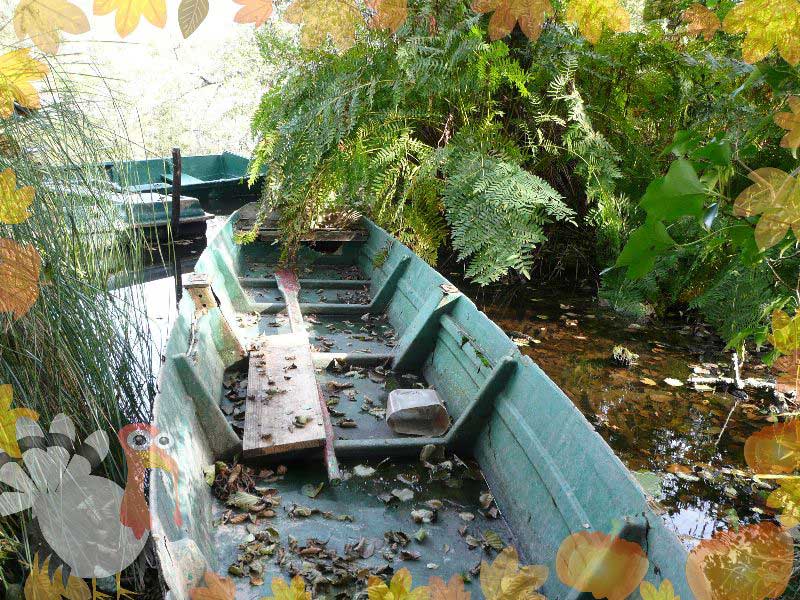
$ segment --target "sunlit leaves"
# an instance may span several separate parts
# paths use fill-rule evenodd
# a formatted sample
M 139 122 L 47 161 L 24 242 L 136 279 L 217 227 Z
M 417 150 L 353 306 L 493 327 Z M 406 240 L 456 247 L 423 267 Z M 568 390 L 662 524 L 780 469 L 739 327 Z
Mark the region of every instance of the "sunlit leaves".
M 13 458 L 20 458 L 21 454 L 16 437 L 16 423 L 19 418 L 26 417 L 34 420 L 38 420 L 38 412 L 24 408 L 11 408 L 13 397 L 13 389 L 11 385 L 4 384 L 0 386 L 0 451 L 4 452 Z
M 39 557 L 37 552 L 33 559 L 33 563 L 24 587 L 24 596 L 26 600 L 61 600 L 65 598 L 69 600 L 87 600 L 93 596 L 87 583 L 81 579 L 73 576 L 68 576 L 66 586 L 63 582 L 62 566 L 58 566 L 50 576 L 50 555 L 45 559 L 43 564 L 39 565 Z
M 485 560 L 481 562 L 480 577 L 481 589 L 487 600 L 513 600 L 524 598 L 531 600 L 544 599 L 537 591 L 545 582 L 550 574 L 546 566 L 534 565 L 520 566 L 519 559 L 516 549 L 512 547 L 505 547 L 490 566 Z
M 371 576 L 368 581 L 367 591 L 369 600 L 429 600 L 429 588 L 424 586 L 412 589 L 412 577 L 410 571 L 406 568 L 402 568 L 395 573 L 388 586 L 381 578 L 375 576 Z
M 447 584 L 441 578 L 434 576 L 430 578 L 429 582 L 430 600 L 470 600 L 471 594 L 465 590 L 463 578 L 459 575 L 453 575 Z
M 33 83 L 44 78 L 49 71 L 47 65 L 31 57 L 28 49 L 24 48 L 11 51 L 0 56 L 0 117 L 5 118 L 12 117 L 14 110 L 14 101 L 26 108 L 36 109 L 41 106 L 40 97 Z
M 787 586 L 791 574 L 794 554 L 792 537 L 773 523 L 763 522 L 758 524 L 741 527 L 736 531 L 718 531 L 709 539 L 702 540 L 690 553 L 686 568 L 687 581 L 697 600 L 739 600 L 746 598 L 757 600 L 780 597 Z
M 590 42 L 597 43 L 605 29 L 617 32 L 630 31 L 630 15 L 622 5 L 616 0 L 572 0 L 567 8 L 566 15 L 567 20 L 578 25 L 581 34 Z
M 61 31 L 71 34 L 81 34 L 89 31 L 89 22 L 84 12 L 76 5 L 66 0 L 21 0 L 14 12 L 13 21 L 16 34 L 20 41 L 27 36 L 42 51 L 49 54 L 57 54 L 61 41 Z
M 155 26 L 162 28 L 166 25 L 167 13 L 165 0 L 94 0 L 94 14 L 102 16 L 116 11 L 115 20 L 115 26 L 119 35 L 124 38 L 134 31 L 138 27 L 142 16 Z
M 235 3 L 243 6 L 234 17 L 234 22 L 242 24 L 249 23 L 253 23 L 255 27 L 259 27 L 267 22 L 273 11 L 273 4 L 272 0 L 234 0 Z
M 206 571 L 204 577 L 205 586 L 199 586 L 191 589 L 190 594 L 191 600 L 234 600 L 236 591 L 234 582 L 228 578 L 222 577 L 212 571 Z
M 785 474 L 793 472 L 800 467 L 800 420 L 792 420 L 783 423 L 779 423 L 765 427 L 749 436 L 745 443 L 744 453 L 746 462 L 751 469 L 759 474 Z
M 743 191 L 735 200 L 734 213 L 738 216 L 748 216 L 761 215 L 755 229 L 755 239 L 758 246 L 762 250 L 772 247 L 783 239 L 790 228 L 794 230 L 796 236 L 800 239 L 800 189 L 795 178 L 779 169 L 767 167 L 754 170 L 747 176 L 755 183 Z
M 599 532 L 582 531 L 571 535 L 564 540 L 559 548 L 556 558 L 556 568 L 559 579 L 566 585 L 583 592 L 591 592 L 595 598 L 607 598 L 611 600 L 623 600 L 638 588 L 648 570 L 649 562 L 640 545 L 617 537 Z
M 357 6 L 348 0 L 293 0 L 292 4 L 288 7 L 284 15 L 285 19 L 291 23 L 300 25 L 300 44 L 306 48 L 316 48 L 324 44 L 328 37 L 339 50 L 346 50 L 353 45 L 357 28 L 363 21 L 362 15 Z
M 209 5 L 208 0 L 181 0 L 178 9 L 178 20 L 180 29 L 184 38 L 188 38 L 200 25 L 207 17 L 209 10 Z
M 749 63 L 755 63 L 765 58 L 773 48 L 777 48 L 780 55 L 790 64 L 794 66 L 800 62 L 800 2 L 796 0 L 745 0 L 729 11 L 722 24 L 727 33 L 746 34 L 742 46 L 743 59 Z
M 10 239 L 2 238 L 0 242 L 0 312 L 12 313 L 15 318 L 19 318 L 25 315 L 38 298 L 39 292 L 38 280 L 39 276 L 41 261 L 40 255 L 34 247 L 29 245 L 22 245 Z
M 370 9 L 372 14 L 369 20 L 369 26 L 374 29 L 383 30 L 388 30 L 393 33 L 396 32 L 405 21 L 408 15 L 408 11 L 407 0 L 367 0 L 367 5 Z
M 29 208 L 33 201 L 35 192 L 33 187 L 29 186 L 25 186 L 18 189 L 16 181 L 16 174 L 10 167 L 0 173 L 0 223 L 7 224 L 18 224 L 28 219 L 30 215 Z
M 682 14 L 683 21 L 688 25 L 687 30 L 688 34 L 694 36 L 702 35 L 707 40 L 711 40 L 716 32 L 720 29 L 721 23 L 716 14 L 705 6 L 699 3 L 695 3 L 688 7 Z
M 781 147 L 792 149 L 797 149 L 800 145 L 800 97 L 792 96 L 788 100 L 790 112 L 782 112 L 775 114 L 774 118 L 775 124 L 789 132 L 781 139 Z
M 673 220 L 682 216 L 701 216 L 703 209 L 703 201 L 705 197 L 706 191 L 690 162 L 680 158 L 672 163 L 666 175 L 651 182 L 640 202 L 640 206 L 647 211 L 648 217 L 661 220 Z
M 662 222 L 652 219 L 647 219 L 644 224 L 632 232 L 626 244 L 615 263 L 616 267 L 627 267 L 626 276 L 631 279 L 636 279 L 642 277 L 652 269 L 658 256 L 676 244 L 670 236 Z
M 673 585 L 671 581 L 667 579 L 662 581 L 660 586 L 657 588 L 652 584 L 646 581 L 643 581 L 640 586 L 640 593 L 642 597 L 642 600 L 680 600 L 680 597 L 675 594 Z
M 311 592 L 306 591 L 305 583 L 302 577 L 298 575 L 293 578 L 289 585 L 282 578 L 274 578 L 271 583 L 272 592 L 273 596 L 263 599 L 264 600 L 312 600 Z
M 479 13 L 493 13 L 489 21 L 488 30 L 490 39 L 495 40 L 506 36 L 511 33 L 516 23 L 519 23 L 520 28 L 530 40 L 535 41 L 539 36 L 546 17 L 554 15 L 553 9 L 549 0 L 473 0 L 472 9 Z

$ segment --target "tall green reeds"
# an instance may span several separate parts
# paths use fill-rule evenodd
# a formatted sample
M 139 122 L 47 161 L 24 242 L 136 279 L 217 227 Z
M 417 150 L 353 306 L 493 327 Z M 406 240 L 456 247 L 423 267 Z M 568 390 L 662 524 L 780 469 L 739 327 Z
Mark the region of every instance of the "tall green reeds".
M 19 186 L 31 186 L 36 190 L 30 218 L 17 225 L 0 225 L 0 237 L 31 245 L 41 254 L 40 294 L 28 313 L 17 319 L 6 313 L 0 314 L 0 383 L 13 385 L 14 406 L 35 409 L 46 432 L 53 416 L 64 412 L 75 422 L 80 440 L 97 428 L 106 431 L 112 439 L 112 452 L 103 463 L 106 476 L 124 483 L 124 461 L 113 436 L 125 423 L 149 420 L 150 401 L 153 395 L 149 335 L 141 293 L 134 287 L 110 291 L 108 283 L 110 273 L 123 274 L 128 281 L 135 281 L 141 265 L 140 246 L 133 233 L 115 227 L 118 208 L 111 200 L 100 162 L 127 158 L 126 141 L 114 126 L 89 119 L 86 102 L 95 102 L 96 96 L 78 91 L 72 78 L 57 62 L 49 61 L 50 74 L 40 89 L 42 108 L 34 111 L 20 110 L 12 118 L 0 119 L 0 138 L 6 142 L 0 149 L 0 171 L 10 167 L 16 174 Z M 32 560 L 23 517 L 0 518 L 0 591 L 8 582 L 21 582 L 25 563 Z M 0 55 L 12 49 L 0 46 Z

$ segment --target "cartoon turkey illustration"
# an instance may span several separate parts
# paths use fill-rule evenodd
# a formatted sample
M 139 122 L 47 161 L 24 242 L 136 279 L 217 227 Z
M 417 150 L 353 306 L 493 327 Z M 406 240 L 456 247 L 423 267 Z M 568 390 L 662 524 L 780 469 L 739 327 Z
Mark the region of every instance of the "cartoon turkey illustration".
M 127 482 L 124 490 L 111 480 L 91 474 L 92 470 L 104 460 L 109 451 L 109 439 L 105 432 L 98 430 L 88 436 L 78 451 L 73 454 L 76 427 L 68 416 L 60 413 L 52 420 L 47 438 L 38 424 L 28 417 L 20 418 L 16 424 L 16 437 L 22 451 L 22 464 L 0 456 L 0 482 L 18 491 L 7 491 L 0 494 L 0 517 L 31 509 L 36 518 L 45 541 L 60 560 L 71 568 L 70 576 L 92 580 L 93 599 L 106 596 L 97 591 L 96 579 L 116 575 L 118 597 L 131 594 L 120 587 L 120 573 L 136 559 L 145 545 L 151 526 L 150 514 L 144 495 L 145 469 L 160 469 L 172 475 L 175 501 L 174 521 L 180 526 L 182 522 L 178 499 L 178 470 L 175 461 L 168 453 L 172 440 L 149 424 L 134 424 L 123 427 L 118 435 L 127 462 Z

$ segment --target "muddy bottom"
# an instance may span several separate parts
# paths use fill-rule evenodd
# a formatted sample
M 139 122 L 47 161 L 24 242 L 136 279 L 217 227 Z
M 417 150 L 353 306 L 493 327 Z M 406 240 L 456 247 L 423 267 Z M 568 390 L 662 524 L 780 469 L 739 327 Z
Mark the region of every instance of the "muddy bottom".
M 513 294 L 506 289 L 494 296 L 489 293 L 469 292 L 481 309 L 513 338 L 522 352 L 531 357 L 568 395 L 650 493 L 666 508 L 665 520 L 689 546 L 696 540 L 709 537 L 714 531 L 769 517 L 774 513 L 764 503 L 770 487 L 754 483 L 744 460 L 743 449 L 746 437 L 774 420 L 774 414 L 789 407 L 776 406 L 771 393 L 754 393 L 690 383 L 689 377 L 732 376 L 731 354 L 722 351 L 724 345 L 705 328 L 682 323 L 638 326 L 599 306 L 591 292 L 570 294 L 529 289 Z M 613 359 L 614 346 L 621 346 L 639 357 L 629 367 Z M 754 358 L 743 376 L 766 377 L 765 369 Z
M 499 548 L 516 543 L 509 528 L 495 507 L 478 465 L 451 455 L 432 459 L 427 465 L 418 461 L 388 460 L 341 465 L 345 479 L 339 486 L 331 487 L 317 460 L 307 463 L 295 462 L 285 467 L 244 468 L 231 486 L 230 470 L 218 471 L 215 486 L 214 520 L 219 572 L 235 579 L 238 597 L 269 597 L 272 577 L 288 579 L 299 574 L 314 584 L 314 598 L 352 598 L 364 588 L 364 581 L 371 573 L 388 580 L 392 572 L 408 567 L 416 585 L 424 585 L 432 574 L 447 580 L 454 575 L 461 574 L 474 598 L 482 598 L 477 575 L 481 560 L 492 560 Z

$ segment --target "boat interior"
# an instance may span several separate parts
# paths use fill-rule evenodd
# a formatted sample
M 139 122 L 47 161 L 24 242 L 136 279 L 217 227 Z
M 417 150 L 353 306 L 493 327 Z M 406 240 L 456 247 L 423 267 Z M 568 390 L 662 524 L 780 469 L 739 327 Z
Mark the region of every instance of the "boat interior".
M 647 579 L 656 584 L 668 577 L 681 597 L 690 597 L 682 567 L 685 550 L 626 468 L 566 396 L 492 321 L 441 275 L 368 219 L 355 230 L 321 233 L 304 241 L 293 270 L 281 269 L 275 231 L 267 221 L 252 244 L 236 244 L 234 235 L 253 226 L 256 208 L 250 204 L 233 215 L 199 259 L 194 273 L 186 277 L 178 318 L 168 344 L 154 410 L 155 425 L 170 435 L 181 476 L 176 487 L 165 474 L 152 476 L 153 536 L 172 595 L 181 599 L 207 568 L 234 580 L 240 598 L 269 597 L 272 577 L 304 576 L 317 598 L 355 598 L 371 573 L 389 579 L 398 569 L 409 568 L 415 585 L 425 585 L 430 577 L 463 576 L 472 598 L 482 598 L 478 576 L 481 560 L 491 562 L 503 546 L 515 547 L 523 564 L 544 564 L 551 574 L 539 591 L 548 598 L 580 598 L 580 594 L 560 581 L 554 564 L 560 544 L 568 535 L 582 531 L 616 532 L 646 549 L 650 564 Z M 396 433 L 386 421 L 388 395 L 395 389 L 433 389 L 444 403 L 451 423 L 442 435 L 409 436 Z

